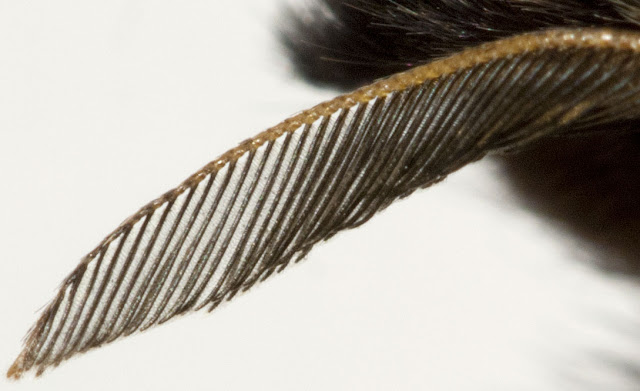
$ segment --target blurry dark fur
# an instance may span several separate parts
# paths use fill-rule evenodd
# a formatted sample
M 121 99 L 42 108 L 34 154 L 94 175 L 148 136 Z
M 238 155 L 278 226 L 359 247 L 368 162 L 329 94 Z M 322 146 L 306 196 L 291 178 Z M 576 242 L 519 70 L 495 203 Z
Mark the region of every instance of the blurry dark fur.
M 288 10 L 289 29 L 283 30 L 282 41 L 289 51 L 298 72 L 309 81 L 342 89 L 352 88 L 478 44 L 521 33 L 556 27 L 608 27 L 640 30 L 640 0 L 425 0 L 421 1 L 399 0 L 325 0 L 313 2 L 306 10 Z M 601 266 L 608 270 L 640 274 L 640 134 L 628 134 L 640 130 L 640 124 L 628 123 L 587 138 L 568 138 L 543 141 L 505 157 L 505 170 L 516 192 L 531 209 L 548 217 L 592 244 L 598 249 L 594 253 Z
M 375 79 L 425 63 L 435 58 L 442 57 L 467 47 L 521 33 L 555 27 L 568 27 L 603 26 L 633 29 L 638 7 L 632 7 L 633 0 L 396 0 L 325 0 L 311 2 L 306 10 L 288 9 L 286 26 L 281 35 L 282 41 L 289 50 L 298 72 L 310 81 L 340 88 L 352 88 L 369 82 Z
M 546 139 L 518 152 L 504 157 L 504 170 L 508 176 L 515 192 L 525 200 L 531 209 L 550 218 L 588 242 L 580 244 L 594 254 L 595 258 L 588 261 L 595 261 L 606 270 L 640 274 L 640 265 L 638 261 L 640 247 L 640 133 L 614 136 L 604 134 L 587 137 Z

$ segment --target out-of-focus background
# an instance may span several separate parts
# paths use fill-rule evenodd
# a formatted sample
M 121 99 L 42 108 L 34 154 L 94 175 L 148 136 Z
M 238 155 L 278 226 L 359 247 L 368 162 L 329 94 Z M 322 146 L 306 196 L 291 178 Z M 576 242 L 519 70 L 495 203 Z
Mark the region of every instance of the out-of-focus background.
M 604 274 L 588 266 L 591 249 L 521 206 L 501 179 L 501 168 L 488 160 L 463 169 L 444 182 L 398 202 L 360 228 L 343 233 L 313 250 L 306 260 L 212 313 L 196 313 L 74 358 L 34 380 L 30 373 L 18 383 L 0 379 L 0 390 L 213 390 L 420 390 L 498 390 L 637 389 L 640 354 L 638 290 L 628 278 Z M 0 339 L 0 369 L 6 370 L 21 349 L 22 338 L 61 282 L 83 256 L 126 217 L 229 148 L 294 113 L 334 96 L 335 92 L 311 87 L 295 77 L 275 33 L 287 21 L 278 17 L 281 0 L 209 1 L 5 1 L 0 1 Z

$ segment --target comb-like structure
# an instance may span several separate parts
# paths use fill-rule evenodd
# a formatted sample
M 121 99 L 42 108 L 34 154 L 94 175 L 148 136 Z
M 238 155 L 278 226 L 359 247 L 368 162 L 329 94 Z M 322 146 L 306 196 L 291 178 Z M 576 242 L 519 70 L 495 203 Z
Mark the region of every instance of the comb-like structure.
M 461 167 L 494 152 L 515 149 L 539 139 L 606 131 L 640 119 L 640 34 L 610 30 L 554 30 L 523 35 L 474 48 L 391 77 L 309 109 L 241 144 L 206 166 L 176 188 L 141 209 L 101 242 L 69 276 L 28 335 L 24 348 L 7 375 L 16 378 L 34 368 L 38 373 L 76 354 L 168 320 L 178 315 L 205 307 L 212 309 L 303 257 L 316 244 L 345 229 L 356 227 L 397 199 L 439 181 Z

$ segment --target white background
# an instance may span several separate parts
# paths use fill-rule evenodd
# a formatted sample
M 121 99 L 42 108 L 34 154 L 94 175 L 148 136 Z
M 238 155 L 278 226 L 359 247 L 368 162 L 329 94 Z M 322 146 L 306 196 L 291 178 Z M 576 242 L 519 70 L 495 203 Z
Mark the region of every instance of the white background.
M 273 390 L 528 390 L 583 389 L 585 383 L 624 390 L 624 378 L 608 366 L 600 352 L 623 361 L 639 358 L 640 345 L 633 332 L 638 327 L 638 293 L 628 281 L 606 277 L 584 265 L 591 252 L 542 218 L 529 213 L 510 195 L 501 180 L 499 166 L 490 161 L 465 168 L 441 184 L 393 205 L 361 228 L 341 234 L 313 250 L 305 261 L 210 314 L 196 313 L 75 358 L 35 379 L 30 375 L 18 382 L 0 380 L 1 390 Z M 294 78 L 273 33 L 280 22 L 276 0 L 229 1 L 0 1 L 0 368 L 6 370 L 20 350 L 22 339 L 44 305 L 78 260 L 126 217 L 232 146 L 298 111 L 332 97 L 335 92 L 315 89 Z

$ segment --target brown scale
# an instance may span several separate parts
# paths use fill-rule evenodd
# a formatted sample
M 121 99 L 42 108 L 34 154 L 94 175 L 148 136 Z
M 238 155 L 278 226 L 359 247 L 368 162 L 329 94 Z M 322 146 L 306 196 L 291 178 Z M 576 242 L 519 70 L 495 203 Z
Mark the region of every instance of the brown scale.
M 521 35 L 476 47 L 390 77 L 318 105 L 288 119 L 233 148 L 197 172 L 176 188 L 144 207 L 103 240 L 97 248 L 88 254 L 66 280 L 57 295 L 30 332 L 23 350 L 7 373 L 8 377 L 17 378 L 35 366 L 38 374 L 72 356 L 118 338 L 111 333 L 120 316 L 104 326 L 116 290 L 107 294 L 107 276 L 89 289 L 96 293 L 89 316 L 82 324 L 83 329 L 73 344 L 67 340 L 80 324 L 67 318 L 78 287 L 89 266 L 94 265 L 94 275 L 105 269 L 99 267 L 104 260 L 108 277 L 112 273 L 123 245 L 136 224 L 163 206 L 171 205 L 187 190 L 188 197 L 164 246 L 168 246 L 173 236 L 184 234 L 175 228 L 198 185 L 209 175 L 230 167 L 247 155 L 251 159 L 259 148 L 294 132 L 300 132 L 320 122 L 320 129 L 334 140 L 346 131 L 343 117 L 334 125 L 329 125 L 328 116 L 376 101 L 385 103 L 380 122 L 370 121 L 362 131 L 360 119 L 348 129 L 386 136 L 368 145 L 376 159 L 369 161 L 361 150 L 352 168 L 344 159 L 329 159 L 329 150 L 320 155 L 321 169 L 309 168 L 314 175 L 301 185 L 310 193 L 297 207 L 309 220 L 283 220 L 282 234 L 256 252 L 268 257 L 260 265 L 243 263 L 241 248 L 206 302 L 213 307 L 287 265 L 290 259 L 302 256 L 316 243 L 332 236 L 340 230 L 358 226 L 396 199 L 441 180 L 453 171 L 490 153 L 524 151 L 512 158 L 530 161 L 531 165 L 515 164 L 514 175 L 523 179 L 539 171 L 536 161 L 549 163 L 556 155 L 542 143 L 584 135 L 607 141 L 597 146 L 598 151 L 616 151 L 636 157 L 626 163 L 637 166 L 637 135 L 630 136 L 637 128 L 629 125 L 640 121 L 640 34 L 608 29 L 562 29 Z M 168 274 L 159 281 L 155 275 L 139 312 L 122 315 L 130 317 L 119 333 L 127 334 L 164 321 L 191 308 L 196 303 L 179 303 L 167 317 L 163 312 L 169 296 L 161 294 L 172 263 L 160 266 Z M 571 177 L 559 177 L 532 185 L 544 194 L 559 181 L 571 184 Z M 607 156 L 593 170 L 611 169 L 624 180 L 634 181 L 635 176 L 611 167 Z M 619 215 L 637 216 L 622 206 L 603 209 L 602 216 Z M 352 135 L 330 146 L 344 154 L 356 137 Z M 637 235 L 631 228 L 610 233 L 631 243 Z M 162 308 L 153 314 L 149 323 L 143 322 L 159 298 Z M 112 264 L 105 258 L 111 244 L 117 245 Z M 558 159 L 558 166 L 574 162 L 573 156 Z M 60 352 L 52 355 L 63 334 L 65 339 Z M 605 132 L 612 126 L 619 131 L 613 136 Z M 333 194 L 353 197 L 346 202 Z M 247 180 L 248 163 L 240 181 Z M 628 150 L 619 146 L 633 140 Z M 357 178 L 358 169 L 365 173 L 364 178 Z M 63 319 L 59 325 L 55 324 L 56 315 Z M 98 325 L 90 330 L 95 315 Z M 634 257 L 638 247 L 629 246 Z M 585 146 L 583 154 L 594 153 Z M 547 155 L 539 153 L 540 148 L 549 151 Z M 237 219 L 231 230 L 239 229 Z M 111 297 L 106 304 L 100 300 Z M 120 282 L 122 276 L 113 275 Z

